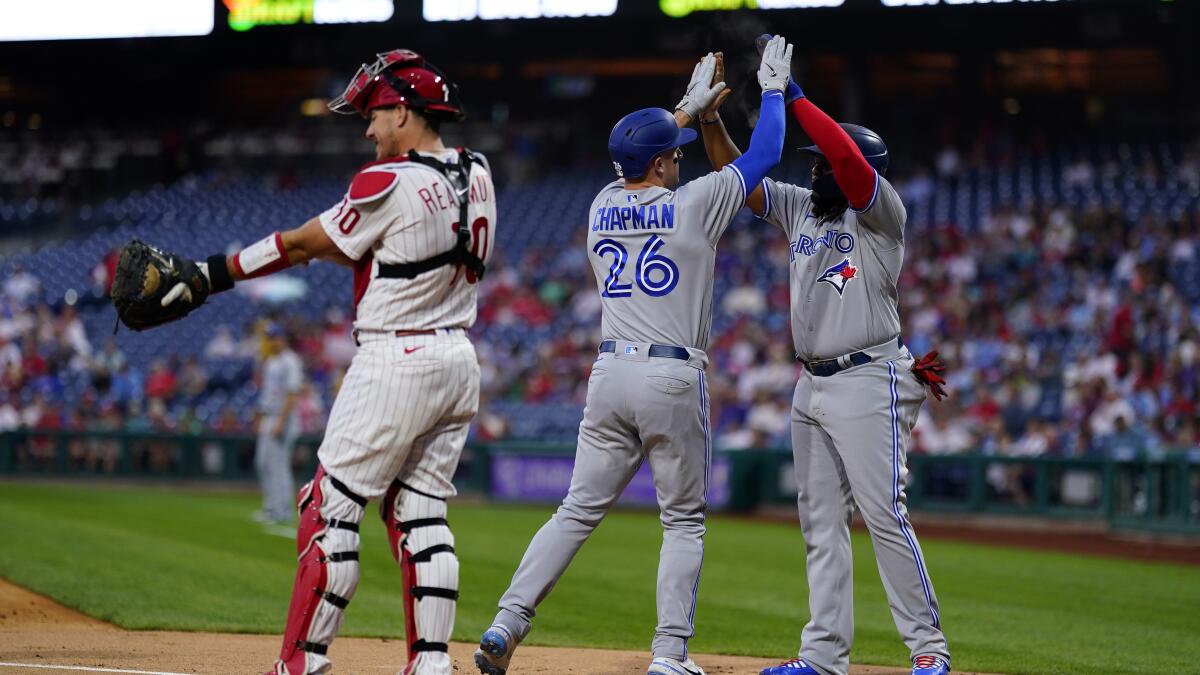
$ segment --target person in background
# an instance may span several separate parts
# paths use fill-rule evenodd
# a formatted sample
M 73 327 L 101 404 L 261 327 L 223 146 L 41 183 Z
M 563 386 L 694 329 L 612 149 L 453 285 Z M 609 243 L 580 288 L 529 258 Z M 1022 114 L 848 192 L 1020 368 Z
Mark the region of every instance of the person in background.
M 292 497 L 295 493 L 291 464 L 292 454 L 301 429 L 296 404 L 303 382 L 303 369 L 300 359 L 290 347 L 284 326 L 274 323 L 267 326 L 265 333 L 266 358 L 262 364 L 258 433 L 255 457 L 255 466 L 258 473 L 263 496 L 263 508 L 255 517 L 263 523 L 283 524 L 292 521 Z

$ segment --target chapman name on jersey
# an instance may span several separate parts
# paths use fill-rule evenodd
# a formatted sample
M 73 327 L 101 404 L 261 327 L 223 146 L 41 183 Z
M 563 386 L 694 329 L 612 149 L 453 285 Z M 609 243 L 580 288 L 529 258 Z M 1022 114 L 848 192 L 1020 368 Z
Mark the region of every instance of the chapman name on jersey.
M 495 192 L 486 160 L 471 164 L 468 224 L 458 224 L 459 210 L 451 184 L 437 169 L 395 157 L 366 165 L 354 178 L 344 200 L 319 216 L 324 230 L 344 254 L 356 263 L 354 275 L 355 328 L 359 330 L 426 330 L 442 328 L 468 328 L 476 321 L 477 279 L 470 271 L 447 265 L 409 279 L 377 278 L 377 262 L 396 264 L 418 262 L 450 250 L 456 243 L 459 226 L 470 227 L 473 252 L 486 263 L 494 245 L 496 213 Z M 449 149 L 435 153 L 424 153 L 444 162 L 458 162 L 458 151 Z
M 674 191 L 656 185 L 629 191 L 619 179 L 600 190 L 588 211 L 592 214 L 588 235 L 589 258 L 602 300 L 603 338 L 657 343 L 705 350 L 710 336 L 712 295 L 716 243 L 744 201 L 746 192 L 739 171 L 731 166 L 684 184 Z
M 675 205 L 651 203 L 632 206 L 600 206 L 595 212 L 592 223 L 592 231 L 675 229 Z

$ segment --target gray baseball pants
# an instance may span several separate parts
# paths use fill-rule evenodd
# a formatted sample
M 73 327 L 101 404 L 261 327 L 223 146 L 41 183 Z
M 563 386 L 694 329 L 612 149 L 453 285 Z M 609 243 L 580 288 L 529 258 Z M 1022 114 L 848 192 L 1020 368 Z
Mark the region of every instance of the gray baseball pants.
M 549 594 L 581 546 L 599 524 L 644 461 L 650 462 L 664 532 L 657 578 L 657 628 L 652 644 L 653 656 L 687 659 L 687 641 L 694 633 L 694 617 L 702 559 L 707 488 L 711 449 L 708 426 L 708 401 L 704 372 L 707 361 L 702 351 L 690 350 L 690 360 L 646 356 L 649 344 L 616 341 L 616 353 L 601 353 L 592 370 L 569 493 L 552 518 L 535 534 L 504 596 L 495 620 L 521 639 L 529 632 L 537 605 Z
M 911 374 L 912 358 L 905 350 L 897 359 L 860 365 L 826 377 L 817 377 L 805 370 L 798 380 L 792 407 L 792 437 L 800 523 L 807 546 L 807 575 L 811 618 L 803 630 L 799 656 L 826 675 L 846 675 L 854 628 L 853 570 L 850 535 L 853 510 L 857 506 L 871 537 L 880 574 L 897 629 L 912 655 L 936 654 L 950 661 L 945 638 L 941 630 L 938 604 L 919 543 L 907 516 L 904 489 L 907 481 L 906 454 L 911 431 L 925 396 L 924 386 Z
M 291 458 L 299 435 L 290 429 L 281 437 L 273 436 L 270 432 L 273 422 L 265 419 L 260 428 L 255 449 L 255 467 L 258 474 L 263 500 L 263 513 L 269 520 L 281 522 L 290 521 L 294 516 L 296 490 L 291 465 Z

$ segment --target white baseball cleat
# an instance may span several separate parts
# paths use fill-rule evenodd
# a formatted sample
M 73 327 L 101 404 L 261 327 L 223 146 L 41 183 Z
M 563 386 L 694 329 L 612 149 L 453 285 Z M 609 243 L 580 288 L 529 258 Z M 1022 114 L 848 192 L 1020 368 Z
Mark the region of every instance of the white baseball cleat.
M 654 658 L 647 671 L 647 675 L 705 675 L 704 671 L 690 659 L 681 662 L 667 657 L 659 657 Z

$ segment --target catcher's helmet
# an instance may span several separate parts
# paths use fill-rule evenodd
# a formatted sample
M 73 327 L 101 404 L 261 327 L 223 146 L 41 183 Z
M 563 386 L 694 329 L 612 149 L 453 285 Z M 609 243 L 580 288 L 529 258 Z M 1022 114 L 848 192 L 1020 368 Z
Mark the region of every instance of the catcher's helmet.
M 886 145 L 881 137 L 876 133 L 864 127 L 854 124 L 842 123 L 840 125 L 857 145 L 866 160 L 881 176 L 886 174 L 889 162 L 889 155 Z M 800 152 L 823 156 L 825 154 L 815 145 L 798 148 Z
M 620 177 L 635 178 L 644 174 L 647 166 L 654 156 L 664 151 L 689 143 L 697 138 L 697 132 L 687 128 L 679 128 L 673 115 L 664 108 L 646 108 L 629 114 L 618 121 L 611 132 L 608 144 L 609 154 Z
M 329 108 L 335 112 L 345 114 L 359 114 L 366 117 L 371 109 L 403 105 L 457 121 L 464 120 L 465 114 L 456 85 L 446 79 L 442 72 L 416 52 L 405 49 L 398 49 L 379 54 L 372 64 L 363 64 L 347 86 L 343 94 L 329 103 Z

